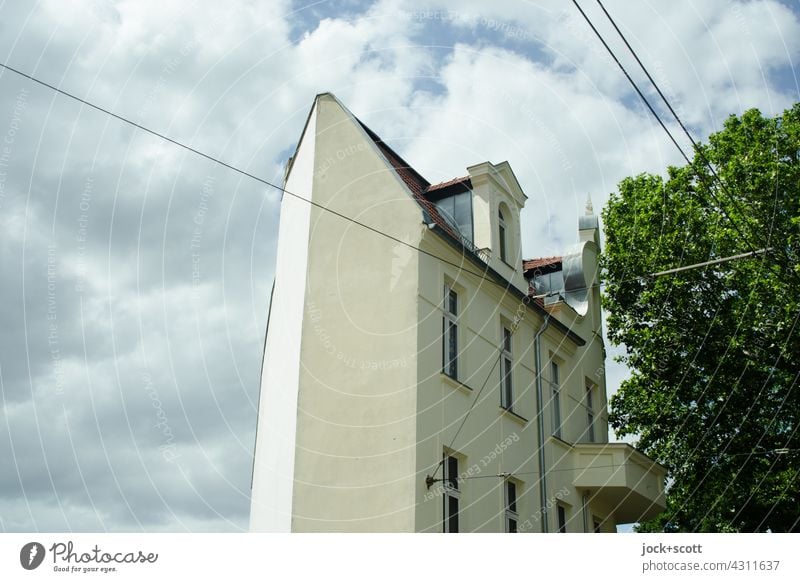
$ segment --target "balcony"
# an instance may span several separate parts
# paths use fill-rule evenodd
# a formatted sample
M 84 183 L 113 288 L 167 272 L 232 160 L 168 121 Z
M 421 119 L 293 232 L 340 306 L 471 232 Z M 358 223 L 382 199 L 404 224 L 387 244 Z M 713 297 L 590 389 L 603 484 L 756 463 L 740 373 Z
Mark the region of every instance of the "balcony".
M 590 492 L 591 497 L 614 508 L 614 518 L 617 523 L 631 523 L 653 518 L 665 509 L 664 482 L 667 470 L 662 466 L 626 443 L 582 444 L 572 444 L 571 456 L 573 460 L 574 474 L 573 486 Z

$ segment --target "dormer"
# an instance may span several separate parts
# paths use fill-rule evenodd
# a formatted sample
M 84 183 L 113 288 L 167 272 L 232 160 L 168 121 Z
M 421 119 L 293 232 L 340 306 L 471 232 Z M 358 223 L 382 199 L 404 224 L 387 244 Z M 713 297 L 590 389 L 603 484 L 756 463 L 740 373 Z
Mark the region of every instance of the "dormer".
M 507 161 L 494 165 L 489 161 L 467 168 L 472 188 L 474 243 L 477 248 L 485 250 L 491 267 L 510 281 L 523 292 L 527 292 L 528 286 L 522 272 L 520 214 L 527 198 Z
M 598 217 L 594 213 L 591 200 L 587 199 L 585 214 L 579 217 L 578 226 L 578 242 L 563 256 L 557 256 L 527 260 L 523 262 L 524 274 L 534 294 L 544 303 L 545 307 L 558 305 L 563 302 L 570 306 L 580 316 L 586 316 L 591 308 L 599 330 L 600 320 L 600 297 L 598 285 L 600 234 Z

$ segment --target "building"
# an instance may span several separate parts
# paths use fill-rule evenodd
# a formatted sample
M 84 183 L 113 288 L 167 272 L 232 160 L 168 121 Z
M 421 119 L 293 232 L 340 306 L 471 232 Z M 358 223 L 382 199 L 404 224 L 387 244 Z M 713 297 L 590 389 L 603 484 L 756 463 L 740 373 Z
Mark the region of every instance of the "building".
M 465 177 L 432 186 L 331 94 L 317 95 L 298 145 L 287 166 L 281 209 L 275 282 L 271 297 L 262 374 L 252 490 L 251 529 L 255 531 L 536 532 L 615 531 L 615 525 L 653 516 L 664 508 L 664 468 L 625 443 L 607 443 L 606 392 L 597 271 L 598 222 L 589 205 L 579 224 L 580 245 L 562 257 L 522 261 L 520 212 L 527 199 L 508 162 L 474 164 Z

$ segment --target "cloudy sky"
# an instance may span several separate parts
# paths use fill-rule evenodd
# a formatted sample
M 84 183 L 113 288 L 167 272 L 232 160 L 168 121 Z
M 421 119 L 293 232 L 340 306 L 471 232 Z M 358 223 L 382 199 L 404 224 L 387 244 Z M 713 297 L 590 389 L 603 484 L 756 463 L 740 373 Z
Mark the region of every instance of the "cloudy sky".
M 263 186 L 5 70 L 0 79 L 0 531 L 236 531 L 248 528 L 250 478 L 262 344 L 275 256 L 279 195 Z M 432 182 L 466 174 L 465 167 L 484 161 L 509 160 L 529 197 L 523 216 L 523 247 L 528 257 L 556 254 L 574 241 L 577 217 L 589 192 L 598 209 L 622 177 L 644 171 L 659 172 L 681 160 L 570 2 L 460 1 L 456 11 L 442 0 L 357 2 L 118 0 L 0 1 L 0 61 L 271 181 L 279 181 L 315 94 L 330 90 Z M 617 2 L 605 3 L 685 122 L 700 139 L 719 128 L 727 115 L 755 107 L 774 115 L 800 99 L 796 66 L 800 60 L 800 7 L 776 1 Z M 580 1 L 633 73 L 634 67 L 593 0 Z M 613 391 L 625 370 L 613 365 L 608 386 Z

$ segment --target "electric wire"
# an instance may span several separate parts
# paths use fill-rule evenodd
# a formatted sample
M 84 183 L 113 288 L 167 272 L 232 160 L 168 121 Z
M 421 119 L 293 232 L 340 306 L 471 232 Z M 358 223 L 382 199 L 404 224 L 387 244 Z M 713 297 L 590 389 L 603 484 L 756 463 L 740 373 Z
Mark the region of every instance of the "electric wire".
M 503 352 L 501 348 L 498 348 L 498 355 L 485 379 L 475 397 L 472 401 L 459 426 L 449 444 L 447 448 L 452 449 L 456 439 L 460 432 L 480 398 L 480 396 L 488 383 L 495 369 L 502 358 Z M 436 481 L 435 477 L 439 469 L 444 464 L 444 457 L 437 464 L 428 478 L 430 482 Z
M 756 451 L 718 455 L 710 455 L 690 458 L 694 461 L 709 459 L 730 458 L 742 456 L 753 457 L 751 456 L 772 454 L 779 455 L 800 452 L 800 448 L 779 448 L 763 451 Z M 460 482 L 476 479 L 493 478 L 505 478 L 530 475 L 539 475 L 540 471 L 513 472 L 507 472 L 485 475 L 476 475 L 463 477 L 459 476 L 454 479 Z M 586 471 L 595 469 L 616 468 L 618 469 L 630 465 L 638 465 L 638 463 L 626 461 L 622 463 L 606 465 L 593 465 L 581 467 L 572 467 L 553 469 L 548 469 L 546 473 L 576 471 Z M 601 445 L 609 443 L 577 443 L 580 444 L 594 444 Z M 433 482 L 441 482 L 446 479 L 433 479 Z
M 649 101 L 597 29 L 576 0 L 572 0 L 573 5 L 575 6 L 627 79 L 645 105 L 675 146 L 690 168 L 693 164 L 689 158 Z M 716 205 L 731 225 L 742 238 L 751 251 L 755 251 L 758 246 L 753 244 L 748 236 L 743 233 L 736 222 L 731 217 L 714 193 L 713 189 L 709 187 L 708 191 Z M 696 190 L 694 192 L 705 206 L 710 208 L 711 206 L 702 194 Z M 705 177 L 696 171 L 695 175 L 703 182 Z
M 461 272 L 478 277 L 499 287 L 507 292 L 512 285 L 501 283 L 483 273 L 477 272 L 466 268 L 462 265 L 448 260 L 389 234 L 296 193 L 220 159 L 149 128 L 62 89 L 21 71 L 4 63 L 0 63 L 0 67 L 32 81 L 125 123 L 195 154 L 228 169 L 313 206 L 375 233 L 397 243 L 456 268 Z
M 596 1 L 629 51 L 680 127 L 690 142 L 694 150 L 704 164 L 716 180 L 723 192 L 741 215 L 744 216 L 745 214 L 737 201 L 728 190 L 726 185 L 691 134 L 685 125 L 643 63 L 603 4 L 601 0 Z
M 296 193 L 220 159 L 149 128 L 46 82 L 4 63 L 0 63 L 1 67 L 87 106 L 188 151 L 251 179 L 311 205 L 413 250 L 456 268 L 462 273 L 472 275 L 497 286 L 507 292 L 512 285 L 501 283 L 483 273 L 467 269 L 461 264 L 455 263 L 364 223 Z M 766 252 L 763 248 L 746 254 L 683 267 L 675 270 L 686 270 L 728 260 Z M 619 283 L 667 274 L 671 271 L 662 271 L 619 281 Z M 575 288 L 570 290 L 587 290 L 606 285 L 603 283 Z M 556 294 L 552 292 L 538 295 L 530 295 L 530 299 L 541 299 Z M 654 115 L 658 118 L 654 111 L 650 108 Z

